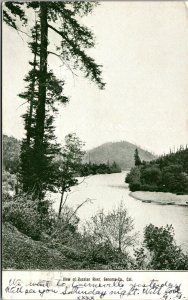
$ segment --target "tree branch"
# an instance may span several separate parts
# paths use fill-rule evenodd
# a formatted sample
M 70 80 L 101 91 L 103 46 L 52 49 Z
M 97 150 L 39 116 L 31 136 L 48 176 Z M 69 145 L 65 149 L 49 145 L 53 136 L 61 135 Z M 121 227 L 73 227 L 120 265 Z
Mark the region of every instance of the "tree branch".
M 22 106 L 29 102 L 29 100 L 27 100 L 27 101 L 19 105 L 16 109 L 16 110 L 20 108 Z
M 75 75 L 76 76 L 78 77 L 79 76 L 75 73 L 73 71 L 69 65 L 65 62 L 62 56 L 58 54 L 51 51 L 48 51 L 48 54 L 51 54 L 57 56 L 62 62 L 71 72 L 73 76 L 73 80 Z
M 63 32 L 61 32 L 54 27 L 48 23 L 48 27 L 54 31 L 58 34 L 64 39 L 68 42 L 69 42 L 69 40 Z
M 79 205 L 78 205 L 74 211 L 68 219 L 67 221 L 69 222 L 72 218 L 75 214 L 76 216 L 77 211 L 86 203 L 88 202 L 92 203 L 92 201 L 93 199 L 88 198 L 84 201 Z
M 87 56 L 83 50 L 81 50 L 79 46 L 71 39 L 69 39 L 69 38 L 64 32 L 60 31 L 48 23 L 48 28 L 52 29 L 55 32 L 63 38 L 71 48 L 72 56 L 79 58 L 79 59 L 83 65 L 85 70 L 82 69 L 84 68 L 81 68 L 85 74 L 85 77 L 89 77 L 90 75 L 91 80 L 95 82 L 102 90 L 106 84 L 102 82 L 101 76 L 101 72 L 100 67 L 102 66 L 97 66 L 95 62 L 91 57 Z

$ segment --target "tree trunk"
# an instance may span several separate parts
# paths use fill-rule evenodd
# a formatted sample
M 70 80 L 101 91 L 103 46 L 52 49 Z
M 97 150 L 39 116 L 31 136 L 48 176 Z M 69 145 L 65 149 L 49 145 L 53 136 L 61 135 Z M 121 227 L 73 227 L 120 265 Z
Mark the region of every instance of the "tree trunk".
M 36 110 L 36 126 L 35 131 L 34 154 L 34 163 L 36 187 L 35 194 L 38 195 L 38 200 L 42 200 L 44 196 L 43 189 L 43 178 L 45 175 L 46 170 L 45 169 L 45 151 L 43 141 L 44 137 L 45 117 L 46 93 L 47 66 L 47 56 L 48 34 L 48 29 L 47 18 L 48 14 L 47 7 L 48 3 L 40 1 L 40 34 L 41 38 L 40 49 L 40 62 L 39 83 L 39 87 L 38 102 Z
M 121 240 L 119 240 L 119 242 L 118 251 L 121 252 Z
M 118 251 L 121 252 L 121 247 L 122 247 L 121 243 L 122 237 L 122 226 L 120 222 L 118 226 L 119 226 L 118 240 Z
M 47 2 L 40 2 L 40 15 L 41 35 L 40 56 L 40 64 L 39 85 L 39 90 L 38 103 L 36 113 L 36 131 L 35 144 L 35 148 L 36 150 L 40 150 L 39 153 L 43 147 L 44 130 L 45 116 L 46 93 L 46 89 L 47 67 L 47 56 L 48 34 L 47 13 Z
M 30 106 L 28 118 L 28 123 L 26 137 L 27 141 L 27 145 L 28 147 L 30 146 L 31 132 L 32 119 L 33 113 L 34 100 L 35 88 L 36 76 L 35 76 L 37 61 L 37 46 L 36 47 L 36 51 L 34 52 L 33 69 L 34 76 L 32 80 L 32 85 L 31 89 L 32 93 L 30 100 Z M 36 45 L 37 45 L 38 39 L 37 27 L 37 23 L 35 24 L 36 28 L 36 36 L 35 41 Z
M 64 189 L 62 186 L 61 198 L 59 207 L 58 218 L 60 218 L 62 207 L 63 199 L 64 193 Z

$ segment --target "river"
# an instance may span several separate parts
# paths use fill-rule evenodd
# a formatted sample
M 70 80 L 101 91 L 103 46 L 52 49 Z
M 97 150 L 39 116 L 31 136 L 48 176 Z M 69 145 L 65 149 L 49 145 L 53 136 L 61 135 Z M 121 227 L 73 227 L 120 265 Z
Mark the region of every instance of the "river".
M 88 198 L 92 199 L 92 203 L 87 203 L 79 209 L 77 214 L 81 221 L 88 220 L 100 209 L 104 209 L 105 211 L 109 211 L 123 201 L 127 207 L 128 213 L 134 220 L 135 230 L 140 232 L 140 240 L 143 236 L 143 230 L 145 226 L 151 223 L 157 226 L 164 226 L 167 224 L 172 224 L 175 231 L 175 238 L 178 245 L 181 245 L 184 250 L 188 251 L 188 208 L 184 207 L 168 205 L 162 205 L 150 203 L 144 203 L 129 196 L 129 190 L 128 185 L 124 182 L 126 174 L 126 172 L 121 173 L 89 176 L 87 176 L 81 184 L 72 188 L 67 200 L 67 204 L 72 207 L 75 207 L 84 201 Z M 57 211 L 59 205 L 60 195 L 56 194 L 55 197 L 54 207 Z

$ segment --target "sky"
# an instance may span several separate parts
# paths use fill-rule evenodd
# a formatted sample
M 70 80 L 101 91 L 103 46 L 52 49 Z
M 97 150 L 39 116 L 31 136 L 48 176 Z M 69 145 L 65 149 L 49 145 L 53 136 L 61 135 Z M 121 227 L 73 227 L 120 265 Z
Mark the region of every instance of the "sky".
M 59 114 L 56 120 L 56 133 L 58 141 L 62 142 L 66 134 L 74 131 L 86 144 L 86 149 L 90 149 L 106 142 L 125 140 L 136 144 L 157 154 L 167 153 L 171 147 L 188 144 L 188 12 L 184 3 L 171 1 L 163 2 L 157 1 L 153 2 L 103 1 L 95 10 L 92 15 L 84 18 L 82 22 L 94 31 L 96 38 L 96 47 L 88 52 L 94 57 L 97 63 L 103 65 L 103 79 L 106 83 L 105 90 L 99 90 L 94 84 L 77 72 L 77 76 L 73 76 L 69 69 L 65 66 L 55 57 L 49 57 L 49 64 L 59 78 L 64 79 L 66 83 L 64 93 L 70 97 L 70 103 L 59 109 Z M 4 24 L 3 29 L 3 132 L 21 139 L 24 135 L 23 121 L 21 116 L 27 107 L 17 95 L 25 89 L 23 79 L 29 69 L 28 62 L 30 58 L 30 53 L 27 46 L 27 36 L 19 34 Z M 55 36 L 51 36 L 55 41 Z

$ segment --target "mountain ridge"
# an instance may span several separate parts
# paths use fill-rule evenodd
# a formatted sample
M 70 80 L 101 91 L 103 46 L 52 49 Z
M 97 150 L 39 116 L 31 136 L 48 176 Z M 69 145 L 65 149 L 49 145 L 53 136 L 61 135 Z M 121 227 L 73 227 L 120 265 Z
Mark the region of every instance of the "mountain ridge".
M 134 166 L 134 155 L 135 149 L 138 149 L 139 155 L 141 159 L 142 160 L 149 161 L 155 159 L 157 156 L 153 154 L 147 150 L 142 149 L 141 147 L 129 142 L 125 141 L 120 141 L 116 142 L 107 142 L 92 149 L 88 150 L 84 158 L 84 162 L 98 163 L 113 163 L 114 161 L 119 165 L 121 169 L 128 169 Z
M 158 157 L 147 150 L 142 149 L 141 147 L 129 142 L 125 141 L 120 141 L 116 142 L 107 142 L 94 148 L 87 151 L 83 159 L 83 163 L 87 163 L 89 162 L 98 164 L 102 163 L 106 163 L 113 164 L 114 160 L 118 164 L 121 169 L 129 169 L 134 166 L 134 152 L 137 147 L 141 160 L 150 161 Z M 14 164 L 15 159 L 17 165 L 19 157 L 21 141 L 12 136 L 8 136 L 3 133 L 3 163 L 8 168 L 10 164 Z M 14 161 L 9 159 L 10 157 L 13 158 L 14 156 Z

